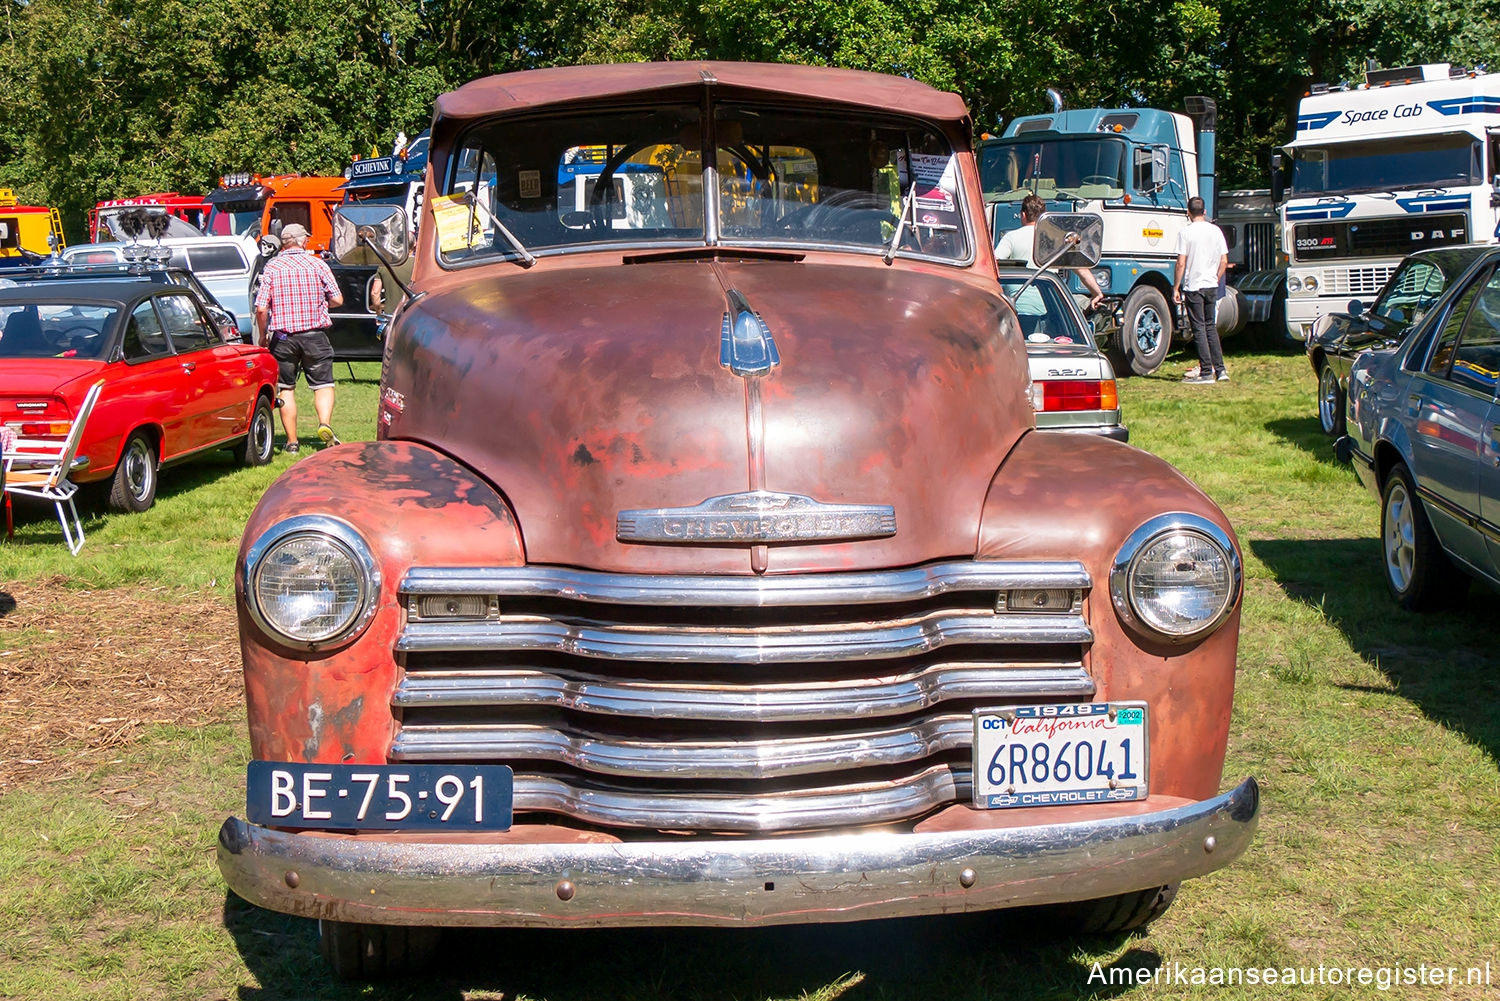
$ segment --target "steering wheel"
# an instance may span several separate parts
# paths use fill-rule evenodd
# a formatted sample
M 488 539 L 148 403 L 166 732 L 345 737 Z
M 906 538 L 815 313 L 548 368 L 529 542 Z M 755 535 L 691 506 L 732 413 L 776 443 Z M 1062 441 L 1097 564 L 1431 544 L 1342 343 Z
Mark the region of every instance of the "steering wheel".
M 91 326 L 85 325 L 76 325 L 59 331 L 53 338 L 54 344 L 61 351 L 77 350 L 98 336 L 99 332 Z

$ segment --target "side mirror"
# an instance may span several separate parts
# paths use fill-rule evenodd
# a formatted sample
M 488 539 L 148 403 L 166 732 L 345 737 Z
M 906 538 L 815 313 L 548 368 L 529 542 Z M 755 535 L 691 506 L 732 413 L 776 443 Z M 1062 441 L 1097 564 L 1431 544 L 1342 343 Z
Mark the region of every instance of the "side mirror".
M 393 205 L 352 205 L 338 206 L 334 212 L 330 249 L 334 258 L 344 265 L 376 267 L 384 264 L 390 268 L 407 262 L 411 252 L 408 236 L 409 231 L 404 208 Z
M 1364 311 L 1365 307 L 1362 301 L 1358 299 L 1353 299 L 1348 303 L 1347 310 L 1350 316 L 1359 317 Z
M 1286 184 L 1286 169 L 1285 158 L 1282 153 L 1277 152 L 1270 155 L 1269 161 L 1270 185 L 1271 197 L 1273 206 L 1278 206 L 1285 200 Z
M 1394 323 L 1404 323 L 1406 319 L 1405 312 L 1399 308 L 1393 308 L 1387 313 L 1386 318 Z
M 1092 213 L 1049 213 L 1042 214 L 1036 225 L 1032 257 L 1043 268 L 1053 267 L 1080 268 L 1092 267 L 1100 261 L 1104 224 L 1102 217 Z
M 1169 180 L 1168 153 L 1166 146 L 1157 146 L 1152 148 L 1151 155 L 1151 179 L 1154 190 L 1161 190 L 1166 186 Z

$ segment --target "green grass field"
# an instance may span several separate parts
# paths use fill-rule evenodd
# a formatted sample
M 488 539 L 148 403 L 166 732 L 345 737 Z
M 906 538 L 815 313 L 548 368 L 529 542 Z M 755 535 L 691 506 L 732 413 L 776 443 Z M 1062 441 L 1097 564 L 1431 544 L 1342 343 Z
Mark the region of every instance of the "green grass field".
M 241 808 L 247 743 L 233 678 L 223 677 L 234 647 L 231 574 L 240 528 L 257 495 L 291 460 L 280 455 L 269 469 L 235 471 L 225 459 L 166 471 L 160 503 L 143 516 L 89 516 L 83 554 L 69 558 L 54 520 L 30 513 L 0 552 L 0 748 L 0 794 L 0 997 L 47 1000 L 344 998 L 629 1001 L 636 999 L 921 999 L 1499 997 L 1500 984 L 1500 630 L 1494 593 L 1475 587 L 1462 610 L 1424 617 L 1396 610 L 1380 579 L 1377 505 L 1316 429 L 1312 375 L 1300 354 L 1231 354 L 1232 383 L 1186 387 L 1167 374 L 1121 383 L 1132 442 L 1174 462 L 1224 506 L 1241 537 L 1247 575 L 1236 705 L 1224 785 L 1254 774 L 1264 785 L 1264 814 L 1255 844 L 1237 864 L 1185 885 L 1173 909 L 1144 934 L 1056 940 L 1037 936 L 1026 921 L 985 916 L 755 931 L 469 932 L 452 935 L 436 970 L 420 980 L 357 989 L 327 979 L 311 923 L 255 910 L 227 896 L 213 860 L 218 822 Z M 341 384 L 337 426 L 346 440 L 374 436 L 375 372 L 369 365 Z M 1321 985 L 1192 986 L 1193 971 L 1293 968 L 1318 978 Z M 1457 984 L 1432 986 L 1432 968 L 1455 968 Z M 1469 968 L 1489 965 L 1490 986 L 1467 983 Z M 1401 984 L 1404 967 L 1429 983 Z

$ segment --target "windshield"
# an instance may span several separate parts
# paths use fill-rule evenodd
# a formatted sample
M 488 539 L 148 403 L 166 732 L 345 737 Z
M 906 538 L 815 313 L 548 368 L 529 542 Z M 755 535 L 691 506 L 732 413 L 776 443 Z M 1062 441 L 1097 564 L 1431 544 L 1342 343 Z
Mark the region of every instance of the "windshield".
M 223 212 L 215 205 L 210 211 L 204 227 L 208 235 L 234 236 L 247 234 L 258 238 L 262 212 L 258 209 L 239 212 Z
M 986 143 L 980 150 L 981 181 L 986 201 L 1018 201 L 1034 190 L 1041 198 L 1112 199 L 1124 195 L 1125 144 L 1120 140 L 1087 138 L 1083 139 Z
M 344 195 L 344 204 L 394 205 L 403 207 L 407 206 L 408 183 L 404 182 L 396 185 L 383 185 L 346 189 Z
M 130 213 L 145 226 L 144 217 L 148 215 L 157 220 L 165 220 L 167 228 L 163 236 L 169 238 L 200 237 L 205 234 L 195 226 L 162 210 L 142 209 L 138 207 L 124 207 L 99 210 L 99 242 L 126 242 L 131 238 L 122 222 L 120 215 Z M 141 229 L 136 235 L 143 239 L 152 237 L 147 229 Z
M 1022 333 L 1028 344 L 1078 344 L 1091 345 L 1091 340 L 1078 321 L 1064 297 L 1070 295 L 1055 281 L 1040 277 L 1016 297 L 1031 274 L 1028 270 L 1011 275 L 1001 274 L 1000 281 L 1003 290 L 1012 303 L 1020 323 Z
M 1322 148 L 1296 148 L 1292 150 L 1294 161 L 1292 184 L 1292 197 L 1332 194 L 1481 184 L 1480 145 L 1471 135 L 1456 133 L 1335 144 Z
M 597 245 L 684 247 L 712 245 L 850 249 L 878 253 L 897 242 L 896 253 L 954 261 L 968 260 L 972 246 L 961 208 L 956 154 L 940 132 L 917 122 L 856 111 L 808 110 L 726 103 L 715 107 L 711 127 L 706 129 L 698 105 L 684 105 L 552 115 L 499 121 L 475 128 L 462 143 L 444 193 L 433 201 L 440 257 L 445 264 L 548 253 Z M 706 142 L 714 145 L 705 167 Z
M 0 358 L 72 358 L 94 360 L 103 359 L 118 307 L 64 303 L 0 304 Z

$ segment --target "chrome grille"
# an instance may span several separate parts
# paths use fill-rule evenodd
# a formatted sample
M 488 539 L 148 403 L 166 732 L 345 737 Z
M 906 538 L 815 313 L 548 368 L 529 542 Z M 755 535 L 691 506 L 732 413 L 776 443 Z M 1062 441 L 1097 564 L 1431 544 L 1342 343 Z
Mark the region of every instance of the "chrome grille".
M 1318 273 L 1321 284 L 1320 293 L 1326 295 L 1375 295 L 1382 289 L 1395 270 L 1395 265 L 1361 267 L 1329 267 L 1321 269 Z
M 412 570 L 401 586 L 409 617 L 395 647 L 406 671 L 393 699 L 399 724 L 392 760 L 502 762 L 514 768 L 516 811 L 555 814 L 592 824 L 674 830 L 783 831 L 909 820 L 968 797 L 973 708 L 1086 699 L 1095 693 L 1083 659 L 1093 636 L 1083 612 L 1090 580 L 1080 563 L 954 561 L 898 571 L 753 577 L 617 575 L 544 567 Z M 1072 609 L 1048 612 L 996 610 L 1001 591 L 1045 588 L 1076 592 Z M 486 595 L 462 607 L 493 610 L 472 618 L 421 617 L 415 610 L 447 607 L 433 596 Z

